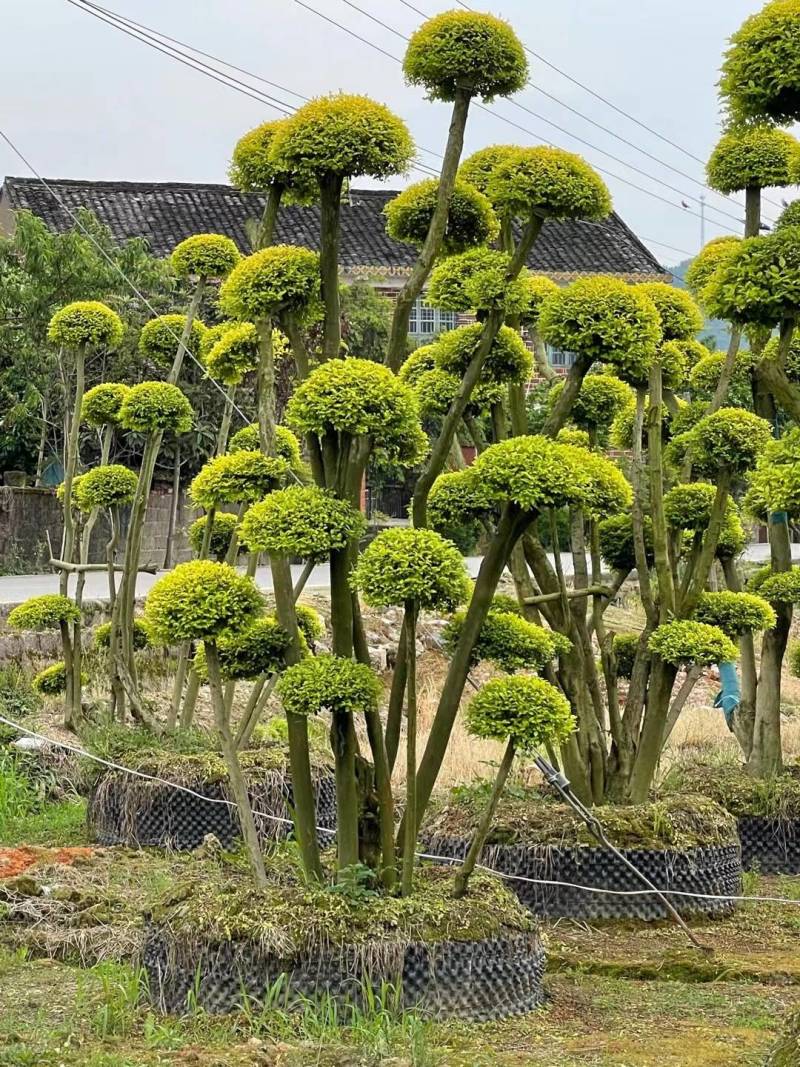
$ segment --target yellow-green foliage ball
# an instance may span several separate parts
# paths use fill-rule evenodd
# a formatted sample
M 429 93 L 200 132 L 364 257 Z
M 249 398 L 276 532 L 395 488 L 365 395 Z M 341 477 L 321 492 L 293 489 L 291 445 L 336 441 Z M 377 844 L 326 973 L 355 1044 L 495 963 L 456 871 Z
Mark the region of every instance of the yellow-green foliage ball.
M 67 686 L 67 674 L 66 667 L 63 661 L 59 661 L 40 671 L 32 680 L 32 687 L 38 693 L 44 696 L 55 696 L 65 693 Z M 88 684 L 88 676 L 83 672 L 80 679 L 83 685 Z
M 86 391 L 82 399 L 81 414 L 82 421 L 91 426 L 97 428 L 118 424 L 120 408 L 129 390 L 130 386 L 120 383 L 101 383 Z
M 738 556 L 743 552 L 748 540 L 741 518 L 738 506 L 729 498 L 715 553 L 717 559 L 722 560 L 732 559 Z
M 737 646 L 719 627 L 691 620 L 677 620 L 658 626 L 649 638 L 648 646 L 651 652 L 660 656 L 662 660 L 676 667 L 686 664 L 704 666 L 735 661 L 738 655 Z
M 523 276 L 527 290 L 528 298 L 527 305 L 520 318 L 521 323 L 533 328 L 538 327 L 539 320 L 543 306 L 548 299 L 558 292 L 559 286 L 549 278 L 543 275 L 536 275 L 526 272 Z
M 641 283 L 641 289 L 648 295 L 655 305 L 660 317 L 663 337 L 665 341 L 687 340 L 703 328 L 704 321 L 702 313 L 690 294 L 684 290 L 662 282 Z
M 727 359 L 726 354 L 722 352 L 713 352 L 699 360 L 689 373 L 689 386 L 693 395 L 708 401 L 713 397 Z M 737 353 L 734 364 L 734 371 L 729 386 L 725 402 L 732 406 L 743 407 L 751 407 L 753 402 L 752 375 L 754 360 L 751 352 L 744 350 Z
M 746 633 L 771 629 L 776 623 L 776 613 L 767 600 L 754 594 L 745 592 L 717 591 L 719 592 L 704 592 L 700 597 L 693 616 L 697 621 L 718 627 L 728 636 L 734 639 Z
M 412 602 L 417 608 L 450 611 L 469 597 L 471 585 L 462 556 L 454 544 L 432 530 L 409 528 L 383 530 L 363 552 L 351 576 L 352 587 L 361 592 L 366 602 L 372 606 L 402 605 Z
M 231 539 L 238 526 L 239 518 L 237 514 L 230 512 L 224 512 L 214 510 L 209 545 L 209 554 L 220 561 L 224 560 L 230 547 Z M 195 553 L 200 553 L 205 539 L 209 516 L 201 516 L 193 521 L 188 528 L 187 537 L 190 545 Z
M 244 192 L 264 192 L 274 185 L 283 186 L 290 183 L 290 176 L 272 159 L 271 150 L 276 133 L 286 121 L 282 119 L 263 123 L 243 135 L 237 142 L 234 148 L 228 173 L 231 183 Z
M 619 514 L 603 519 L 598 526 L 601 556 L 605 563 L 613 570 L 627 573 L 636 568 L 633 522 L 630 514 Z M 649 516 L 644 516 L 643 532 L 646 560 L 650 567 L 654 561 L 653 534 L 652 521 Z
M 582 503 L 586 482 L 575 465 L 573 450 L 541 435 L 517 437 L 493 444 L 478 456 L 470 469 L 472 478 L 476 479 L 488 499 L 497 506 L 511 501 L 524 512 L 535 512 L 547 508 Z
M 770 441 L 772 433 L 770 424 L 765 420 L 741 408 L 721 408 L 715 412 L 700 419 L 691 432 L 690 448 L 692 457 L 699 472 L 727 469 L 735 473 L 741 473 L 754 465 L 758 457 Z
M 238 451 L 215 457 L 208 461 L 195 477 L 190 485 L 189 496 L 193 505 L 208 510 L 223 504 L 236 503 L 253 503 L 283 485 L 288 475 L 288 463 L 280 457 L 270 457 L 259 451 Z
M 302 459 L 299 440 L 293 432 L 283 425 L 275 425 L 275 451 L 277 456 L 287 461 L 291 468 L 296 470 L 302 467 Z M 232 436 L 229 443 L 229 452 L 233 453 L 241 451 L 258 451 L 260 447 L 259 427 L 256 423 L 244 427 Z
M 491 204 L 487 197 L 463 180 L 457 180 L 450 200 L 442 251 L 448 255 L 459 253 L 477 245 L 483 245 L 495 240 L 499 231 L 499 224 Z M 426 238 L 438 199 L 439 181 L 432 178 L 410 185 L 384 207 L 387 234 L 395 240 L 421 247 Z
M 295 611 L 299 630 L 312 650 L 316 642 L 325 636 L 326 632 L 324 621 L 318 612 L 309 605 L 301 604 L 295 604 Z
M 490 182 L 497 169 L 518 151 L 519 145 L 494 145 L 480 149 L 462 161 L 458 173 L 458 177 L 472 185 L 487 196 Z
M 459 89 L 488 101 L 497 96 L 508 96 L 523 88 L 527 79 L 528 65 L 523 46 L 508 23 L 491 15 L 466 10 L 450 10 L 428 19 L 410 38 L 403 63 L 406 79 L 410 84 L 422 86 L 431 98 L 447 101 L 454 100 Z
M 151 646 L 149 628 L 143 619 L 134 618 L 132 632 L 134 650 L 140 651 Z M 111 622 L 106 622 L 95 627 L 93 634 L 95 646 L 102 649 L 109 649 L 111 639 Z
M 761 521 L 766 522 L 770 511 L 787 512 L 792 519 L 800 515 L 800 429 L 793 427 L 780 437 L 769 442 L 760 457 L 754 470 L 749 473 L 749 488 L 745 500 L 748 510 Z
M 241 324 L 234 319 L 227 319 L 212 326 L 204 328 L 197 352 L 200 359 L 204 361 L 208 354 L 222 337 L 231 329 Z
M 618 677 L 627 679 L 631 678 L 639 645 L 639 633 L 621 633 L 614 635 L 612 642 L 613 653 L 616 661 L 616 672 Z
M 503 252 L 483 247 L 474 249 L 442 259 L 431 273 L 427 295 L 427 300 L 432 306 L 451 311 L 484 310 L 503 310 L 506 315 L 519 315 L 526 311 L 530 304 L 530 293 L 524 275 L 508 281 L 511 257 Z
M 276 688 L 287 714 L 291 713 L 308 716 L 329 712 L 363 714 L 377 710 L 382 690 L 381 682 L 370 667 L 352 660 L 327 654 L 309 657 L 287 669 L 280 678 Z
M 796 199 L 785 206 L 774 225 L 774 229 L 784 229 L 800 225 L 800 199 Z
M 469 733 L 478 738 L 499 741 L 511 740 L 519 751 L 528 752 L 547 744 L 556 745 L 566 740 L 576 727 L 569 703 L 561 692 L 544 679 L 523 675 L 490 680 L 472 699 L 467 707 L 465 724 Z
M 523 618 L 518 609 L 510 612 L 498 610 L 493 606 L 488 613 L 471 653 L 471 663 L 476 664 L 481 661 L 489 661 L 507 673 L 523 670 L 541 671 L 551 663 L 562 649 L 556 638 L 561 636 Z M 463 632 L 466 613 L 462 611 L 455 614 L 444 629 L 442 636 L 445 647 L 450 655 L 455 654 Z
M 138 343 L 140 352 L 158 365 L 171 364 L 175 356 L 186 325 L 187 316 L 182 314 L 165 314 L 150 320 L 142 327 Z M 193 354 L 200 353 L 206 329 L 205 325 L 199 319 L 193 318 L 187 344 L 189 351 Z
M 657 350 L 657 361 L 661 368 L 663 387 L 671 390 L 684 389 L 688 370 L 688 361 L 684 352 L 677 341 L 667 341 Z
M 218 652 L 221 676 L 227 680 L 255 679 L 264 674 L 272 674 L 283 667 L 285 653 L 289 645 L 289 636 L 273 616 L 260 616 L 242 629 L 230 634 L 221 635 L 218 642 Z
M 421 345 L 411 353 L 399 369 L 398 376 L 401 380 L 414 387 L 422 375 L 436 368 L 436 344 Z
M 427 440 L 420 425 L 417 401 L 413 390 L 386 367 L 368 360 L 353 358 L 331 360 L 315 369 L 296 389 L 287 407 L 286 421 L 299 435 L 313 434 L 320 438 L 338 433 L 354 437 L 362 436 L 371 438 L 376 450 L 403 465 L 414 465 L 427 450 Z
M 423 418 L 443 418 L 449 410 L 461 387 L 461 376 L 436 367 L 419 375 L 414 387 L 418 400 L 420 412 Z M 472 392 L 464 415 L 480 415 L 487 412 L 493 404 L 503 402 L 507 392 L 506 384 L 489 379 L 479 383 Z
M 685 280 L 689 291 L 701 302 L 704 289 L 718 268 L 729 259 L 741 243 L 742 239 L 734 235 L 725 235 L 713 239 L 706 244 L 692 261 L 687 269 Z
M 185 239 L 176 246 L 170 257 L 170 263 L 175 274 L 181 277 L 191 277 L 221 279 L 226 277 L 236 265 L 241 257 L 236 244 L 227 236 L 216 234 L 198 234 Z
M 547 146 L 532 146 L 518 149 L 497 166 L 487 183 L 487 195 L 500 216 L 525 217 L 533 215 L 562 219 L 601 220 L 611 213 L 611 199 L 605 183 L 593 168 L 580 156 L 561 149 Z
M 570 413 L 570 418 L 579 427 L 590 429 L 603 429 L 609 427 L 618 413 L 632 402 L 633 396 L 631 388 L 614 375 L 600 373 L 585 375 Z M 547 400 L 549 407 L 554 406 L 563 389 L 563 382 L 559 381 L 554 384 L 548 393 Z
M 103 303 L 96 301 L 77 301 L 60 308 L 50 319 L 48 330 L 48 339 L 51 343 L 69 348 L 84 346 L 95 348 L 116 349 L 122 340 L 124 329 L 122 321 L 116 312 Z
M 698 532 L 704 531 L 708 526 L 716 493 L 716 486 L 706 482 L 696 482 L 675 485 L 664 495 L 664 508 L 667 525 L 674 530 L 688 530 Z
M 475 475 L 474 465 L 464 470 L 444 473 L 438 476 L 431 489 L 428 500 L 428 520 L 430 527 L 440 532 L 444 532 L 455 529 L 472 520 L 492 512 L 495 506 L 495 501 Z
M 694 338 L 673 341 L 672 343 L 681 349 L 686 359 L 687 367 L 692 368 L 702 359 L 711 353 L 710 349 L 705 345 Z
M 730 114 L 736 120 L 766 120 L 779 125 L 800 120 L 800 0 L 773 0 L 747 19 L 733 36 L 723 64 L 720 91 Z
M 120 424 L 124 429 L 135 432 L 148 434 L 160 431 L 171 431 L 177 434 L 188 433 L 194 425 L 194 412 L 188 399 L 178 387 L 169 383 L 158 381 L 146 381 L 131 387 L 122 404 L 119 417 Z
M 263 611 L 263 599 L 252 579 L 239 573 L 233 568 L 223 563 L 205 560 L 183 563 L 158 580 L 147 595 L 144 616 L 154 643 L 167 644 L 188 640 L 213 639 L 226 632 L 243 628 Z
M 229 386 L 240 384 L 246 374 L 256 369 L 259 361 L 259 339 L 256 327 L 250 323 L 242 323 L 232 327 L 223 334 L 205 356 L 205 364 L 209 375 Z
M 766 126 L 758 126 L 731 130 L 723 135 L 714 150 L 707 164 L 708 185 L 724 194 L 734 193 L 751 187 L 760 188 L 788 186 L 797 182 L 800 147 L 796 139 L 785 131 Z
M 366 524 L 363 516 L 345 501 L 315 486 L 291 486 L 271 494 L 248 509 L 241 522 L 240 541 L 251 550 L 286 556 L 297 556 L 304 559 L 322 559 L 329 555 L 331 551 L 344 548 L 363 533 Z
M 589 433 L 585 430 L 572 427 L 563 427 L 558 432 L 555 439 L 557 443 L 575 446 L 585 449 L 590 449 L 590 440 Z
M 304 320 L 316 314 L 319 308 L 320 288 L 320 262 L 318 253 L 293 245 L 275 245 L 243 258 L 220 288 L 220 306 L 224 313 L 234 318 L 256 322 L 273 317 L 282 312 L 290 312 Z
M 579 475 L 576 490 L 580 495 L 581 508 L 589 515 L 597 519 L 630 509 L 633 500 L 631 486 L 617 465 L 598 452 L 592 451 L 574 445 L 560 444 L 563 456 L 562 462 L 570 462 Z
M 800 306 L 800 227 L 792 227 L 776 231 L 766 236 L 750 238 L 741 242 L 730 255 L 724 259 L 703 290 L 702 299 L 707 310 L 714 316 L 749 326 L 775 327 L 786 317 L 793 317 Z
M 800 603 L 800 567 L 792 567 L 789 571 L 772 574 L 768 574 L 758 585 L 757 591 L 759 595 L 772 604 Z
M 8 625 L 13 629 L 25 631 L 41 631 L 59 628 L 62 623 L 71 623 L 80 620 L 80 610 L 72 600 L 59 594 L 44 594 L 29 599 L 13 608 L 7 619 Z
M 75 502 L 81 511 L 90 512 L 96 508 L 107 508 L 123 506 L 132 503 L 138 484 L 138 477 L 135 472 L 120 464 L 107 464 L 97 466 L 85 472 L 74 487 L 74 496 Z
M 493 341 L 483 364 L 482 375 L 485 381 L 522 384 L 530 378 L 532 371 L 532 356 L 518 332 L 510 327 L 502 326 Z M 453 373 L 463 376 L 471 362 L 480 343 L 484 327 L 480 322 L 448 331 L 441 336 L 436 344 L 436 361 L 438 366 Z
M 341 93 L 314 99 L 296 111 L 278 129 L 272 142 L 271 157 L 273 162 L 305 183 L 332 175 L 342 178 L 367 176 L 380 179 L 405 172 L 414 155 L 414 144 L 405 123 L 386 107 L 364 96 Z
M 619 376 L 633 384 L 644 384 L 662 338 L 660 317 L 654 303 L 640 287 L 629 285 L 615 278 L 601 276 L 577 280 L 548 299 L 541 313 L 539 326 L 544 340 L 558 349 L 575 353 L 585 358 L 612 363 Z

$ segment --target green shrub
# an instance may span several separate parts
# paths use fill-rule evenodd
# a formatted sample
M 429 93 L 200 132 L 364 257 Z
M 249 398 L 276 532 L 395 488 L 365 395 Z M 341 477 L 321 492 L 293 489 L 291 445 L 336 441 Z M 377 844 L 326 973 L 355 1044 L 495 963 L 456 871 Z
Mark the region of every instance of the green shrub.
M 443 473 L 437 477 L 431 489 L 428 499 L 428 520 L 430 527 L 447 536 L 450 530 L 457 529 L 477 518 L 492 511 L 494 506 L 493 500 L 474 473 L 474 465 L 461 471 Z
M 222 455 L 209 459 L 190 484 L 189 495 L 193 506 L 208 510 L 223 504 L 255 502 L 284 484 L 288 475 L 288 464 L 283 458 L 270 457 L 259 451 L 239 451 Z
M 263 610 L 263 600 L 252 579 L 240 574 L 233 568 L 223 563 L 202 560 L 181 564 L 158 580 L 147 595 L 144 616 L 154 642 L 168 644 L 182 641 L 215 638 L 227 631 L 233 631 L 245 626 Z
M 570 457 L 574 469 L 579 472 L 577 489 L 580 494 L 580 505 L 587 514 L 597 519 L 623 511 L 629 511 L 633 501 L 633 492 L 629 482 L 616 464 L 601 454 L 574 445 L 560 444 L 565 456 Z
M 771 427 L 767 421 L 741 408 L 725 407 L 700 419 L 690 433 L 690 451 L 698 471 L 703 473 L 716 470 L 727 469 L 734 473 L 741 473 L 753 466 L 771 438 Z
M 420 459 L 427 448 L 427 440 L 420 425 L 417 402 L 413 390 L 386 367 L 367 360 L 348 358 L 329 361 L 316 368 L 296 389 L 287 408 L 286 421 L 296 432 L 321 437 L 333 433 L 371 437 L 376 450 L 403 465 L 412 465 Z
M 259 337 L 255 326 L 250 323 L 241 323 L 228 329 L 207 353 L 204 361 L 209 375 L 229 386 L 240 384 L 246 374 L 256 369 L 259 361 Z
M 678 620 L 658 626 L 650 637 L 648 646 L 651 652 L 660 656 L 662 660 L 674 666 L 685 664 L 706 665 L 735 661 L 738 655 L 737 646 L 718 627 L 690 620 Z
M 59 661 L 40 671 L 32 680 L 33 690 L 43 696 L 57 696 L 64 693 L 67 687 L 67 674 L 64 662 Z M 88 676 L 82 673 L 81 680 L 83 685 L 88 684 Z
M 507 316 L 521 315 L 530 305 L 530 292 L 524 273 L 511 281 L 507 280 L 512 257 L 504 252 L 480 246 L 442 259 L 431 273 L 426 299 L 432 306 L 451 311 L 480 311 L 503 310 Z
M 609 516 L 598 523 L 601 557 L 612 570 L 628 572 L 636 568 L 634 545 L 633 522 L 631 515 L 627 514 Z M 646 556 L 648 565 L 652 566 L 654 559 L 652 519 L 648 516 L 644 516 L 643 529 Z
M 773 229 L 784 229 L 800 225 L 800 199 L 795 199 L 784 207 L 782 211 L 774 225 Z
M 72 623 L 80 620 L 80 611 L 77 605 L 68 597 L 57 594 L 44 594 L 29 599 L 13 608 L 7 618 L 8 625 L 13 629 L 25 631 L 39 631 L 59 628 L 62 623 Z
M 298 626 L 309 646 L 313 649 L 316 642 L 325 636 L 326 630 L 323 619 L 315 609 L 306 604 L 295 604 L 295 610 Z
M 557 443 L 562 444 L 570 445 L 584 449 L 590 449 L 590 440 L 589 433 L 585 430 L 572 427 L 563 427 L 558 432 L 555 439 Z
M 236 244 L 229 238 L 223 235 L 206 233 L 193 235 L 180 242 L 173 250 L 170 257 L 170 264 L 175 274 L 181 277 L 196 277 L 220 279 L 225 278 L 236 265 L 241 257 Z
M 303 321 L 308 321 L 317 315 L 320 309 L 320 263 L 319 254 L 308 249 L 290 245 L 273 245 L 242 259 L 220 288 L 220 306 L 224 313 L 234 318 L 255 322 L 272 318 L 284 312 L 290 312 Z
M 599 361 L 612 363 L 620 377 L 634 384 L 646 383 L 661 337 L 660 317 L 654 304 L 640 286 L 632 286 L 612 277 L 591 277 L 574 282 L 547 300 L 540 316 L 540 330 L 545 341 L 557 348 Z
M 418 608 L 449 611 L 468 598 L 471 584 L 461 555 L 455 546 L 433 530 L 409 528 L 383 530 L 367 547 L 361 555 L 351 577 L 353 588 L 361 592 L 366 602 L 372 606 L 403 605 L 412 600 Z
M 715 351 L 700 359 L 692 369 L 689 376 L 689 385 L 693 394 L 706 400 L 710 400 L 714 394 L 727 358 L 725 353 Z M 753 398 L 751 376 L 753 365 L 753 358 L 751 352 L 745 350 L 738 353 L 735 360 L 733 376 L 731 380 L 725 402 L 734 407 L 751 407 Z
M 703 592 L 694 611 L 694 618 L 698 621 L 717 627 L 730 637 L 735 638 L 743 634 L 772 629 L 776 623 L 775 611 L 765 599 L 752 593 L 724 591 L 717 592 Z
M 499 224 L 491 204 L 487 197 L 463 180 L 457 180 L 450 201 L 442 250 L 447 255 L 459 253 L 475 246 L 489 243 L 498 236 Z M 437 202 L 439 181 L 432 178 L 410 185 L 390 201 L 384 209 L 387 233 L 395 240 L 421 247 L 426 238 Z
M 186 395 L 176 386 L 166 382 L 156 381 L 145 381 L 131 387 L 122 404 L 119 416 L 120 425 L 126 430 L 147 434 L 163 431 L 171 431 L 177 434 L 189 433 L 194 424 L 194 412 Z
M 297 470 L 303 466 L 299 440 L 295 434 L 285 426 L 275 425 L 275 451 L 277 456 L 285 460 L 293 470 Z M 257 424 L 251 424 L 242 428 L 230 438 L 228 451 L 232 453 L 243 451 L 260 451 L 260 441 L 259 428 Z
M 712 153 L 707 166 L 708 184 L 714 189 L 724 194 L 731 194 L 751 187 L 760 188 L 789 186 L 795 183 L 798 176 L 798 141 L 786 131 L 767 126 L 755 126 L 731 130 L 723 135 Z
M 133 644 L 134 650 L 142 650 L 151 646 L 150 632 L 147 624 L 142 618 L 134 618 L 132 628 Z M 93 635 L 95 646 L 101 649 L 106 649 L 110 648 L 111 632 L 111 622 L 104 622 L 94 628 Z
M 273 674 L 284 666 L 284 657 L 289 644 L 289 636 L 273 616 L 262 616 L 253 620 L 250 624 L 234 633 L 221 636 L 217 645 L 221 676 L 227 680 L 253 680 L 264 674 Z
M 673 530 L 688 530 L 701 532 L 707 529 L 716 492 L 716 487 L 707 482 L 696 482 L 676 485 L 664 495 L 664 508 L 667 525 Z
M 620 633 L 613 636 L 612 643 L 612 648 L 616 663 L 616 673 L 619 678 L 631 679 L 639 645 L 640 635 L 636 633 Z
M 423 418 L 443 418 L 450 409 L 461 387 L 462 380 L 458 375 L 437 367 L 419 375 L 413 388 L 418 402 L 420 414 Z M 502 382 L 488 380 L 476 386 L 465 409 L 465 415 L 479 416 L 490 410 L 492 404 L 500 403 L 506 398 L 507 388 Z
M 492 662 L 503 671 L 510 673 L 520 670 L 540 671 L 549 665 L 564 648 L 558 639 L 562 636 L 525 619 L 519 612 L 519 607 L 514 611 L 499 610 L 493 606 L 488 613 L 471 653 L 471 663 L 476 664 L 484 660 Z M 442 634 L 444 645 L 450 655 L 454 654 L 461 636 L 466 616 L 466 612 L 458 612 L 449 621 Z M 567 640 L 567 649 L 571 646 Z
M 704 321 L 702 313 L 689 293 L 673 285 L 661 282 L 641 283 L 641 288 L 654 303 L 661 319 L 661 326 L 664 340 L 669 341 L 690 339 L 703 328 Z
M 527 78 L 528 66 L 523 46 L 508 23 L 491 15 L 469 11 L 451 10 L 428 19 L 410 38 L 403 63 L 404 74 L 410 84 L 424 87 L 432 99 L 451 101 L 455 99 L 456 89 L 464 89 L 472 96 L 481 96 L 487 102 L 497 96 L 508 96 L 524 87 Z
M 580 156 L 562 149 L 544 145 L 519 148 L 509 154 L 493 169 L 487 184 L 487 195 L 498 213 L 503 216 L 524 217 L 535 215 L 561 219 L 601 220 L 611 213 L 611 199 L 606 186 L 599 174 Z
M 566 740 L 576 727 L 569 703 L 560 691 L 543 679 L 525 675 L 491 680 L 468 703 L 465 724 L 469 733 L 476 737 L 498 741 L 511 740 L 519 751 L 528 752 L 546 744 L 558 744 Z
M 398 371 L 398 377 L 409 385 L 414 386 L 422 374 L 432 370 L 436 367 L 436 343 L 419 346 L 408 356 Z
M 135 472 L 120 464 L 107 464 L 92 468 L 81 475 L 79 482 L 74 487 L 74 502 L 80 510 L 87 513 L 96 508 L 107 508 L 123 506 L 131 503 L 135 495 L 139 479 Z
M 472 185 L 485 195 L 489 195 L 488 191 L 490 182 L 498 168 L 510 158 L 518 149 L 518 145 L 494 145 L 480 149 L 461 162 L 458 173 L 458 177 Z
M 574 451 L 543 436 L 519 436 L 492 445 L 479 455 L 470 468 L 471 476 L 478 484 L 483 498 L 497 505 L 510 501 L 524 511 L 536 512 L 546 508 L 582 503 L 587 481 L 574 463 Z
M 741 243 L 742 239 L 734 235 L 725 235 L 713 239 L 706 244 L 688 266 L 685 278 L 688 290 L 699 300 L 703 302 L 702 295 L 705 288 L 718 268 L 730 258 Z
M 749 486 L 745 501 L 748 510 L 761 521 L 766 522 L 770 511 L 785 511 L 792 519 L 800 514 L 800 429 L 794 427 L 777 439 L 768 442 L 755 467 L 748 475 Z
M 294 556 L 306 559 L 324 559 L 331 551 L 344 548 L 363 533 L 366 524 L 363 516 L 346 502 L 315 486 L 291 486 L 275 492 L 248 509 L 240 524 L 240 541 L 251 551 L 264 551 L 275 555 Z
M 152 319 L 145 323 L 141 330 L 138 343 L 139 351 L 158 365 L 165 366 L 171 364 L 177 351 L 188 317 L 183 314 L 165 314 Z M 200 353 L 206 330 L 205 324 L 195 317 L 191 324 L 187 346 L 191 353 Z
M 209 554 L 221 562 L 226 556 L 233 536 L 238 526 L 239 518 L 236 513 L 215 511 L 213 515 L 209 547 Z M 187 530 L 188 541 L 194 552 L 199 554 L 204 542 L 208 520 L 208 516 L 200 516 L 191 523 Z
M 483 380 L 508 383 L 524 383 L 529 379 L 532 371 L 532 356 L 518 332 L 510 327 L 502 326 L 492 343 L 484 363 L 482 373 Z M 467 369 L 480 343 L 484 327 L 480 322 L 448 331 L 441 336 L 436 344 L 436 360 L 438 365 L 444 369 L 463 376 Z
M 543 306 L 547 300 L 559 291 L 559 286 L 549 278 L 543 275 L 537 275 L 526 272 L 523 276 L 527 290 L 528 298 L 528 303 L 520 319 L 522 324 L 533 328 L 537 327 Z
M 800 603 L 800 568 L 792 567 L 789 571 L 766 575 L 757 585 L 757 593 L 772 604 Z M 751 589 L 755 588 L 751 584 Z
M 381 682 L 370 667 L 352 660 L 327 654 L 309 657 L 290 667 L 281 675 L 276 688 L 286 713 L 313 716 L 327 711 L 363 714 L 377 709 L 382 690 Z
M 579 427 L 595 429 L 604 429 L 608 427 L 619 412 L 631 404 L 633 397 L 630 387 L 614 375 L 598 373 L 585 375 L 570 413 L 570 418 Z M 547 400 L 548 406 L 552 408 L 563 390 L 563 382 L 559 381 L 554 384 L 548 393 Z
M 124 327 L 121 319 L 110 307 L 98 301 L 76 301 L 61 308 L 52 315 L 48 327 L 48 339 L 52 344 L 72 348 L 82 346 L 115 350 L 121 342 L 124 334 Z
M 800 641 L 795 640 L 790 643 L 787 652 L 787 664 L 792 675 L 796 677 L 800 677 Z
M 661 345 L 657 353 L 657 361 L 661 368 L 662 376 L 662 381 L 664 388 L 672 390 L 684 390 L 688 369 L 688 361 L 683 349 L 677 341 L 669 341 Z
M 302 201 L 309 194 L 309 190 L 301 191 L 296 188 L 294 178 L 272 157 L 272 146 L 275 135 L 286 120 L 282 119 L 263 123 L 243 135 L 237 142 L 234 148 L 228 173 L 231 183 L 244 192 L 264 192 L 274 185 L 289 189 L 291 195 L 289 199 Z
M 711 315 L 749 326 L 775 327 L 785 318 L 794 316 L 800 303 L 800 241 L 797 229 L 785 228 L 766 235 L 743 240 L 722 262 L 703 289 L 704 306 Z
M 745 121 L 765 119 L 778 125 L 800 119 L 800 0 L 773 0 L 756 13 L 749 17 L 733 35 L 723 63 L 720 91 L 732 118 Z
M 102 428 L 108 425 L 118 425 L 120 409 L 130 387 L 121 383 L 102 383 L 86 391 L 82 399 L 81 418 L 84 423 L 96 428 Z

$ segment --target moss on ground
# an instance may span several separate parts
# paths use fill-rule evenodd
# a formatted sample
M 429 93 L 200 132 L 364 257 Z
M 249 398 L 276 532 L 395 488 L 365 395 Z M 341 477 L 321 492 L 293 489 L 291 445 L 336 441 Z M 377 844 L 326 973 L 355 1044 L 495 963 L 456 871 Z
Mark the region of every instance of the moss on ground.
M 720 760 L 712 762 L 687 762 L 676 764 L 666 777 L 661 789 L 662 794 L 667 797 L 672 793 L 697 792 L 713 799 L 734 816 L 757 816 L 781 819 L 800 819 L 800 764 L 789 765 L 783 774 L 771 779 L 754 779 L 748 775 L 744 766 L 737 762 Z
M 610 841 L 618 847 L 685 850 L 693 847 L 729 844 L 737 841 L 736 821 L 705 795 L 667 795 L 652 804 L 633 806 L 607 805 L 594 809 Z M 539 789 L 513 786 L 502 796 L 489 836 L 489 843 L 515 845 L 597 846 L 598 842 L 571 807 L 549 800 Z M 472 833 L 486 801 L 488 784 L 459 788 L 434 804 L 425 827 L 426 835 L 464 837 Z

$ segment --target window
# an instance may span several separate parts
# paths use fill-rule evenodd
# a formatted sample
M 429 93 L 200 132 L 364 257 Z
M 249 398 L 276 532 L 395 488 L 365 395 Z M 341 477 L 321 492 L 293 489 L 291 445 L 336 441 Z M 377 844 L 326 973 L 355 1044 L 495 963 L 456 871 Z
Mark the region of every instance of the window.
M 443 311 L 432 307 L 426 303 L 422 298 L 418 298 L 413 305 L 409 322 L 409 333 L 418 339 L 429 340 L 443 331 L 454 329 L 457 323 L 455 313 Z
M 574 353 L 559 351 L 560 350 L 549 349 L 549 355 L 551 364 L 554 368 L 567 369 L 574 363 L 575 358 Z

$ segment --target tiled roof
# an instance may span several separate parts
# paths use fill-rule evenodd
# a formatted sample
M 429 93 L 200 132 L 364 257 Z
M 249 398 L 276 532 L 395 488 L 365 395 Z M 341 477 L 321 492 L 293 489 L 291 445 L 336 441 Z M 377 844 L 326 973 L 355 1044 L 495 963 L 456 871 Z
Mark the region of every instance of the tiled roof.
M 244 194 L 227 185 L 176 183 L 105 182 L 51 179 L 46 182 L 71 211 L 88 207 L 118 240 L 143 236 L 157 256 L 167 255 L 180 240 L 199 232 L 221 232 L 233 238 L 244 252 L 249 248 L 245 222 L 260 217 L 263 200 L 260 196 Z M 611 273 L 632 276 L 664 274 L 662 266 L 615 213 L 602 223 L 546 222 L 528 264 L 535 270 L 563 277 L 583 273 Z M 416 249 L 393 240 L 385 233 L 383 207 L 395 195 L 393 191 L 352 189 L 343 204 L 340 264 L 345 270 L 372 268 L 401 274 L 415 262 Z M 4 181 L 2 201 L 14 210 L 27 209 L 43 219 L 52 230 L 68 230 L 72 221 L 51 193 L 37 179 L 8 177 Z M 277 241 L 319 247 L 319 208 L 288 206 L 281 209 L 277 226 Z

